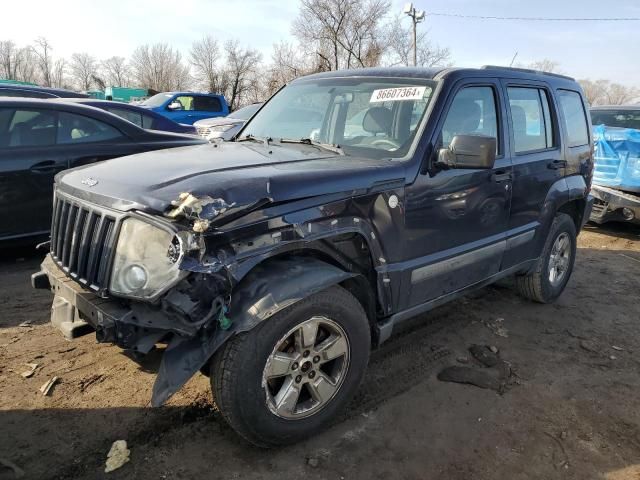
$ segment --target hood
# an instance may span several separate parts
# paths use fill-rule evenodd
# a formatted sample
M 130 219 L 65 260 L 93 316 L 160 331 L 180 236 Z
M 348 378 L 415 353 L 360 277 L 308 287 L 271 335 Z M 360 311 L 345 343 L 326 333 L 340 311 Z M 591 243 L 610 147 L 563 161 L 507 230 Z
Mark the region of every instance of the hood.
M 222 125 L 237 124 L 241 124 L 245 123 L 245 120 L 235 118 L 223 117 L 217 117 L 215 118 L 210 118 L 201 120 L 194 122 L 194 127 L 206 127 Z
M 266 145 L 250 142 L 222 142 L 149 152 L 110 160 L 62 172 L 56 178 L 58 188 L 76 197 L 111 208 L 126 211 L 134 209 L 157 213 L 166 213 L 182 193 L 189 193 L 196 197 L 209 197 L 222 200 L 229 205 L 235 205 L 236 209 L 260 203 L 279 203 L 298 199 L 343 192 L 346 196 L 361 195 L 372 189 L 391 183 L 396 185 L 405 178 L 404 163 L 386 160 L 343 156 L 308 145 Z

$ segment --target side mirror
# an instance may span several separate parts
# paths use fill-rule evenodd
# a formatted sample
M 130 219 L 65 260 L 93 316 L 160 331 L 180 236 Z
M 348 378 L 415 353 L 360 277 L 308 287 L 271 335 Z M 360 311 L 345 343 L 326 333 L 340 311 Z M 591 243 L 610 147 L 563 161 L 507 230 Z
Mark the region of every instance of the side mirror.
M 451 168 L 476 169 L 489 169 L 493 168 L 495 162 L 497 143 L 496 138 L 482 135 L 455 135 L 451 142 L 449 148 L 439 150 L 438 155 L 438 164 Z
M 177 101 L 173 101 L 175 102 L 171 102 L 167 107 L 167 109 L 172 110 L 181 110 L 182 108 L 182 104 L 179 102 Z

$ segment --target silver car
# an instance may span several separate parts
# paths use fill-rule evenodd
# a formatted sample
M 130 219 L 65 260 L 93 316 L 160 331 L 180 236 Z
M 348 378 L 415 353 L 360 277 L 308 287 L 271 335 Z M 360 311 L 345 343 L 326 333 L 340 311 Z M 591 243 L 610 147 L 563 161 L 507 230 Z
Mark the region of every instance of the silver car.
M 246 122 L 264 103 L 255 103 L 239 109 L 230 114 L 225 117 L 219 117 L 200 120 L 195 122 L 194 125 L 199 135 L 211 141 L 212 140 L 220 138 L 224 140 L 230 140 L 241 128 Z

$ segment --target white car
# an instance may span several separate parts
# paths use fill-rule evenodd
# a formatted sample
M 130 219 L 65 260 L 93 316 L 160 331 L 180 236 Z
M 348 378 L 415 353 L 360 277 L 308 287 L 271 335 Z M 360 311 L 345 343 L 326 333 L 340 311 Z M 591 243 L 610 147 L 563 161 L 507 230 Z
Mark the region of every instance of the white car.
M 239 109 L 224 117 L 219 117 L 200 120 L 194 123 L 198 134 L 210 141 L 220 138 L 224 140 L 230 140 L 241 128 L 246 122 L 264 103 L 255 103 Z

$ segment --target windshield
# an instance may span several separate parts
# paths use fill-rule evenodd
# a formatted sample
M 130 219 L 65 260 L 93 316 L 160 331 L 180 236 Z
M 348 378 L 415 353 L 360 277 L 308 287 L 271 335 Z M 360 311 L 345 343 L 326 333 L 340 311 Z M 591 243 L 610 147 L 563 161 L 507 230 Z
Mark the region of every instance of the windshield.
M 147 99 L 140 104 L 142 105 L 154 108 L 162 105 L 170 98 L 174 95 L 170 93 L 159 93 Z
M 254 104 L 246 106 L 235 111 L 227 116 L 227 118 L 242 120 L 247 120 L 261 107 L 262 103 L 257 103 L 259 104 Z
M 603 124 L 612 127 L 616 127 L 636 129 L 640 129 L 640 109 L 636 110 L 592 110 L 591 113 L 592 125 L 601 125 Z
M 346 155 L 372 156 L 378 158 L 397 158 L 405 156 L 412 144 L 418 127 L 433 93 L 435 82 L 423 79 L 359 78 L 339 78 L 299 81 L 287 86 L 272 98 L 252 119 L 242 132 L 240 139 L 249 137 L 268 138 L 274 141 L 307 139 L 313 142 L 331 145 L 339 145 Z

